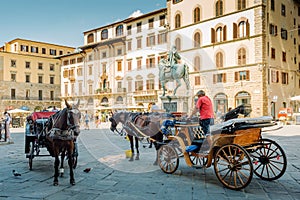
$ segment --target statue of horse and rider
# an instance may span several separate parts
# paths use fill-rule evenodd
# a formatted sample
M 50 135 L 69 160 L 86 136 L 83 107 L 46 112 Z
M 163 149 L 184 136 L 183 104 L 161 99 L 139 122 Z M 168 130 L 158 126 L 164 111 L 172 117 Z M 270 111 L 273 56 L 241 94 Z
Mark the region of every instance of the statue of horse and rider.
M 168 57 L 167 59 L 161 59 L 159 63 L 159 79 L 161 83 L 161 85 L 163 89 L 163 95 L 161 96 L 165 96 L 166 90 L 166 83 L 170 81 L 176 81 L 176 87 L 173 92 L 174 97 L 176 94 L 177 89 L 181 86 L 181 78 L 183 79 L 186 85 L 187 91 L 187 95 L 188 93 L 190 88 L 189 77 L 189 70 L 187 65 L 178 63 L 178 62 L 181 58 L 177 51 L 176 47 L 174 45 L 169 52 Z

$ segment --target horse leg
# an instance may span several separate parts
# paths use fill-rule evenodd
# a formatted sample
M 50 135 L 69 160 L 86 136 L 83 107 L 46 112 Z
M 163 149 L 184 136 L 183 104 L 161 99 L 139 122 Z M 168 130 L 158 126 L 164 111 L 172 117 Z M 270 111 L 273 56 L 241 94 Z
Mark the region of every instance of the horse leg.
M 131 152 L 132 152 L 131 157 L 129 161 L 133 161 L 134 151 L 134 145 L 133 140 L 133 136 L 129 135 L 128 136 L 130 142 Z
M 139 160 L 139 142 L 137 137 L 135 137 L 135 145 L 137 153 L 135 160 Z
M 190 83 L 188 77 L 184 76 L 184 78 L 183 78 L 186 85 L 187 91 L 186 95 L 187 94 L 188 96 L 190 88 Z
M 61 154 L 61 161 L 60 165 L 61 163 L 59 170 L 60 176 L 63 177 L 64 171 L 64 163 L 65 155 L 65 151 L 62 151 Z
M 58 181 L 59 171 L 58 169 L 60 161 L 59 160 L 59 146 L 55 145 L 52 145 L 54 146 L 54 155 L 55 159 L 54 164 L 54 180 L 53 185 L 56 186 L 58 185 Z
M 163 134 L 160 132 L 158 132 L 155 136 L 151 136 L 153 137 L 151 138 L 155 140 L 154 144 L 156 151 L 156 158 L 154 163 L 153 164 L 153 165 L 157 165 L 158 163 L 158 151 L 159 149 L 162 145 L 156 142 L 163 142 Z
M 166 90 L 165 86 L 165 82 L 162 81 L 161 83 L 162 85 L 163 92 L 162 96 L 165 96 L 165 92 Z
M 173 92 L 174 97 L 175 96 L 177 89 L 181 86 L 181 82 L 180 79 L 176 79 L 176 84 L 177 82 L 176 87 Z
M 69 147 L 67 151 L 69 169 L 70 171 L 70 183 L 71 185 L 75 185 L 75 182 L 73 168 L 73 157 L 72 157 L 74 146 L 73 140 L 68 141 L 69 143 L 68 147 Z

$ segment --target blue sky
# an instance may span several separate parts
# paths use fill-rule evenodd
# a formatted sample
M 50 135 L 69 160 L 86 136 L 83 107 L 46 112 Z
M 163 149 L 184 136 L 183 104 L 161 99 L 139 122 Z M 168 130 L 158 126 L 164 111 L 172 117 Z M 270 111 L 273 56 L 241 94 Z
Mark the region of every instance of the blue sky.
M 127 18 L 131 14 L 135 11 L 139 10 L 143 13 L 147 13 L 158 9 L 166 7 L 166 0 L 81 0 L 2 0 L 1 5 L 0 30 L 0 46 L 3 46 L 5 42 L 7 42 L 16 38 L 20 38 L 58 44 L 75 47 L 82 46 L 83 44 L 83 32 L 92 29 Z

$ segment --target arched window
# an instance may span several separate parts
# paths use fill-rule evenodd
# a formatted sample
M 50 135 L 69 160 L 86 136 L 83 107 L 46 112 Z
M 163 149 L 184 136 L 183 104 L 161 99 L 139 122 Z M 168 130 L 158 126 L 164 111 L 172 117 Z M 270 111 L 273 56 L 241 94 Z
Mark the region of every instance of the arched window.
M 109 30 L 105 29 L 101 31 L 101 40 L 109 39 L 108 38 L 108 31 Z
M 177 28 L 181 27 L 181 18 L 180 14 L 176 14 L 175 19 L 175 28 Z
M 194 47 L 200 47 L 200 33 L 198 32 L 194 34 Z
M 93 43 L 94 41 L 94 34 L 92 33 L 88 35 L 87 38 L 87 42 L 89 43 Z
M 238 25 L 238 36 L 239 38 L 248 37 L 249 35 L 249 25 L 248 21 L 241 21 Z
M 246 8 L 246 0 L 238 0 L 237 5 L 238 3 L 238 10 L 241 10 Z
M 198 7 L 194 9 L 194 23 L 195 23 L 200 21 L 200 8 Z
M 177 50 L 180 51 L 181 49 L 181 39 L 180 38 L 176 38 L 175 41 L 175 45 Z
M 194 71 L 195 71 L 199 72 L 200 70 L 200 57 L 199 56 L 195 56 L 194 61 Z
M 216 67 L 219 68 L 223 68 L 223 53 L 222 52 L 218 52 L 216 55 Z
M 93 98 L 89 98 L 88 101 L 88 105 L 92 105 L 94 101 Z
M 118 96 L 116 100 L 117 102 L 118 103 L 123 103 L 123 98 L 120 96 Z
M 220 42 L 223 41 L 223 31 L 222 27 L 218 27 L 216 30 L 216 42 Z
M 214 99 L 214 103 L 215 109 L 214 107 L 217 116 L 215 117 L 220 118 L 223 114 L 227 113 L 228 109 L 228 98 L 226 94 L 224 93 L 219 93 L 215 95 Z
M 246 49 L 244 48 L 240 48 L 238 51 L 238 65 L 245 65 L 246 63 Z
M 216 11 L 216 16 L 220 16 L 223 15 L 223 1 L 221 0 L 217 0 L 215 7 Z
M 123 25 L 119 25 L 118 27 L 117 25 L 116 32 L 116 36 L 122 36 L 123 34 Z
M 251 105 L 251 96 L 248 92 L 244 91 L 242 91 L 238 93 L 237 94 L 235 97 L 236 102 L 236 106 L 238 106 L 242 104 Z
M 108 102 L 108 98 L 107 97 L 103 97 L 101 101 L 101 104 L 107 104 Z

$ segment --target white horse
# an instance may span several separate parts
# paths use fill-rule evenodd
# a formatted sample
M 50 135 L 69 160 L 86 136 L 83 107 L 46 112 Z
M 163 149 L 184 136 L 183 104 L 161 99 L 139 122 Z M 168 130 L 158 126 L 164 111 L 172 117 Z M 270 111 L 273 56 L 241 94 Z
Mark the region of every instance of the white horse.
M 161 83 L 163 90 L 163 95 L 161 96 L 165 96 L 165 93 L 166 89 L 165 85 L 167 82 L 175 80 L 177 84 L 176 83 L 176 88 L 174 89 L 173 94 L 175 96 L 177 90 L 181 85 L 181 78 L 183 79 L 186 85 L 187 91 L 187 95 L 188 95 L 190 87 L 189 77 L 189 73 L 188 66 L 185 64 L 174 64 L 172 67 L 168 66 L 168 64 L 167 60 L 163 59 L 161 59 L 158 66 L 159 68 L 159 79 Z M 169 69 L 171 70 L 166 70 L 167 67 L 171 68 Z

